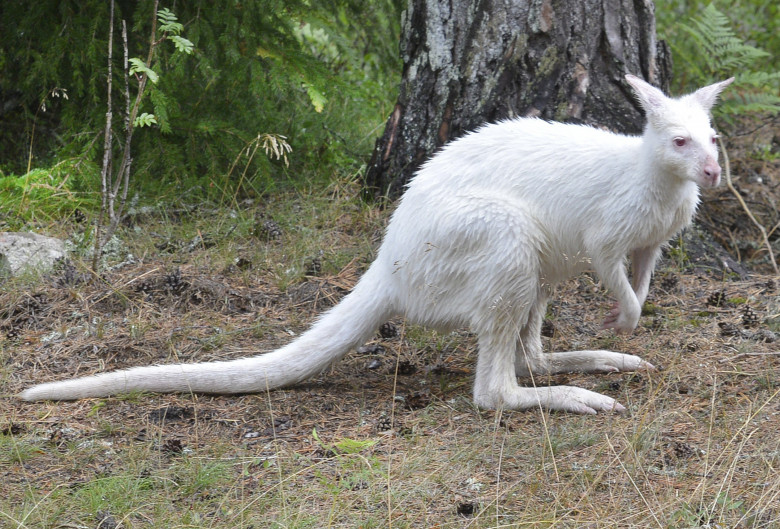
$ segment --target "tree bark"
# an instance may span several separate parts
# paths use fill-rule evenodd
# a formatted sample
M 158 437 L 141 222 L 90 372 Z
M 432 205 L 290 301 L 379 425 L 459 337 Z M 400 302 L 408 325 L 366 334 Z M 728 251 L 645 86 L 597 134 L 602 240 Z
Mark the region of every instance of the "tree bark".
M 631 134 L 642 130 L 642 114 L 624 78 L 624 73 L 633 73 L 666 90 L 671 70 L 670 56 L 665 43 L 656 41 L 652 0 L 410 0 L 403 17 L 401 52 L 404 64 L 398 101 L 376 146 L 366 173 L 366 189 L 373 195 L 397 197 L 419 166 L 443 144 L 485 123 L 520 116 L 534 116 L 552 120 L 592 124 Z

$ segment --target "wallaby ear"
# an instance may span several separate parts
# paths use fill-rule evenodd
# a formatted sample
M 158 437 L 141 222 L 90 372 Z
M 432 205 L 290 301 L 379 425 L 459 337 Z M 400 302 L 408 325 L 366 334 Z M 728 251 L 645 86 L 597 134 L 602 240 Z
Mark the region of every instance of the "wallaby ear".
M 709 111 L 715 103 L 719 95 L 724 88 L 733 82 L 735 78 L 731 77 L 729 79 L 703 87 L 694 92 L 693 96 L 701 105 L 705 110 Z
M 630 74 L 625 75 L 626 81 L 632 86 L 639 102 L 645 110 L 647 114 L 655 113 L 663 107 L 668 99 L 666 95 L 660 90 L 640 78 Z

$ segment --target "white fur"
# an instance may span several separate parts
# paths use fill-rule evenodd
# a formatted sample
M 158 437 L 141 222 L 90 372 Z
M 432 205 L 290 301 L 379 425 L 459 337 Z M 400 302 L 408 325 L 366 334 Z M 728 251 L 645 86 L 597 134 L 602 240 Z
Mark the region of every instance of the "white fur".
M 296 341 L 271 353 L 230 362 L 143 367 L 32 387 L 20 395 L 25 400 L 73 399 L 123 393 L 133 390 L 226 393 L 254 392 L 294 384 L 317 373 L 369 338 L 380 324 L 394 315 L 441 329 L 467 325 L 478 335 L 479 349 L 473 399 L 480 407 L 526 409 L 538 406 L 581 413 L 624 409 L 609 397 L 575 387 L 520 387 L 515 377 L 568 371 L 607 372 L 653 368 L 636 356 L 606 351 L 542 352 L 540 329 L 552 286 L 587 268 L 593 268 L 617 300 L 603 326 L 627 333 L 636 327 L 661 245 L 690 222 L 699 200 L 698 186 L 717 186 L 721 174 L 708 113 L 719 93 L 731 80 L 712 85 L 679 99 L 671 99 L 639 78 L 627 76 L 649 118 L 642 137 L 620 135 L 585 126 L 553 123 L 535 119 L 516 119 L 486 126 L 449 144 L 417 173 L 393 215 L 377 257 L 353 291 Z M 632 257 L 633 284 L 626 275 L 625 257 Z

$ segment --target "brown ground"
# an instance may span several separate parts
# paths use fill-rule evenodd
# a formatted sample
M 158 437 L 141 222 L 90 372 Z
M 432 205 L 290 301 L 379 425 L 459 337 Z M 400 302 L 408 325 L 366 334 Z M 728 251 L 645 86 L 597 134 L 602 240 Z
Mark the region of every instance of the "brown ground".
M 42 521 L 12 527 L 70 526 L 87 521 L 94 527 L 116 529 L 93 521 L 102 508 L 81 504 L 64 525 L 57 525 L 55 490 L 75 502 L 78 491 L 110 475 L 164 476 L 183 456 L 251 458 L 240 475 L 230 469 L 228 481 L 240 484 L 242 513 L 251 507 L 282 526 L 324 526 L 318 508 L 330 509 L 330 526 L 371 526 L 372 515 L 384 526 L 432 527 L 481 522 L 480 527 L 514 523 L 572 526 L 688 526 L 716 522 L 742 527 L 773 527 L 780 516 L 780 396 L 780 286 L 763 261 L 763 272 L 738 281 L 678 250 L 671 250 L 659 266 L 639 328 L 629 337 L 598 330 L 610 300 L 588 274 L 558 288 L 544 330 L 547 349 L 606 348 L 637 354 L 663 369 L 654 373 L 557 376 L 536 384 L 571 384 L 612 395 L 629 408 L 626 414 L 582 418 L 564 414 L 478 411 L 469 402 L 476 347 L 474 337 L 464 331 L 443 335 L 392 321 L 371 342 L 310 382 L 264 395 L 224 396 L 184 395 L 145 395 L 61 403 L 23 403 L 12 396 L 31 384 L 131 366 L 159 363 L 223 360 L 271 350 L 287 342 L 354 285 L 367 259 L 357 258 L 330 273 L 310 264 L 307 277 L 281 288 L 275 269 L 250 252 L 224 267 L 208 247 L 168 249 L 158 244 L 158 252 L 148 250 L 140 261 L 97 278 L 70 263 L 36 284 L 0 292 L 1 377 L 0 454 L 5 479 L 0 485 L 0 515 L 25 502 Z M 370 440 L 363 459 L 384 468 L 379 477 L 351 472 L 336 464 L 349 452 L 338 440 Z M 195 491 L 165 490 L 169 501 L 228 505 L 226 497 Z M 281 502 L 308 501 L 314 522 L 303 522 L 276 507 L 282 482 L 286 488 Z M 324 475 L 343 484 L 344 512 L 332 507 L 333 494 L 313 491 Z M 245 247 L 276 245 L 274 258 L 283 263 L 287 234 L 278 241 L 266 233 L 265 239 L 246 234 Z M 154 526 L 155 516 L 134 505 L 124 519 L 125 527 Z M 337 245 L 353 236 L 356 229 L 347 212 L 337 219 Z M 213 512 L 208 527 L 235 526 L 235 515 Z M 385 505 L 369 516 L 368 499 Z M 752 253 L 761 257 L 760 243 L 751 245 Z M 275 498 L 261 509 L 259 499 Z
M 226 445 L 264 454 L 270 440 L 282 441 L 287 450 L 316 458 L 323 448 L 311 443 L 314 428 L 322 439 L 394 438 L 398 444 L 410 436 L 430 436 L 441 430 L 493 431 L 496 422 L 510 432 L 539 428 L 539 413 L 478 412 L 468 405 L 475 352 L 474 339 L 464 332 L 441 336 L 406 327 L 400 319 L 385 327 L 373 342 L 309 383 L 259 396 L 217 396 L 157 395 L 66 403 L 23 403 L 10 396 L 33 383 L 143 364 L 221 360 L 273 349 L 303 330 L 316 313 L 348 290 L 358 276 L 354 263 L 333 277 L 313 277 L 282 292 L 258 275 L 235 268 L 216 273 L 183 264 L 171 270 L 150 259 L 95 280 L 68 268 L 31 291 L 3 294 L 4 361 L 2 434 L 16 438 L 42 437 L 43 452 L 12 468 L 1 488 L 33 482 L 46 489 L 82 483 L 123 469 L 121 457 L 93 455 L 78 464 L 59 458 L 56 453 L 83 442 L 110 442 L 114 454 L 139 443 L 165 455 Z M 727 412 L 734 403 L 744 403 L 734 429 L 752 412 L 760 414 L 760 424 L 751 441 L 776 464 L 780 421 L 780 355 L 778 351 L 778 283 L 765 275 L 734 283 L 662 269 L 654 281 L 648 311 L 634 335 L 623 338 L 598 330 L 599 319 L 610 302 L 587 275 L 569 283 L 556 295 L 545 330 L 547 347 L 557 349 L 601 347 L 636 353 L 664 369 L 658 373 L 558 376 L 545 383 L 578 385 L 613 395 L 639 415 L 661 397 L 664 410 L 675 410 L 674 420 L 664 419 L 647 457 L 660 469 L 702 465 L 702 455 L 711 443 L 710 420 Z M 439 506 L 444 514 L 471 507 L 456 493 Z M 570 419 L 563 413 L 547 419 L 562 429 Z M 595 419 L 584 428 L 598 433 L 604 419 Z M 654 477 L 665 486 L 679 479 Z

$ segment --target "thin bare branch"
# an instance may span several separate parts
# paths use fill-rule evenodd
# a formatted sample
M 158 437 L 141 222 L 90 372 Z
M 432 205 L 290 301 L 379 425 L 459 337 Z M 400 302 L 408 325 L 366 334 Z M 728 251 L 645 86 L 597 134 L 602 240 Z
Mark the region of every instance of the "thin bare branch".
M 770 260 L 776 275 L 780 274 L 773 250 L 769 240 L 767 232 L 763 225 L 757 220 L 738 191 L 733 186 L 731 177 L 729 156 L 722 139 L 718 136 L 718 140 L 724 159 L 725 178 L 727 186 L 737 199 L 750 220 L 752 221 L 762 234 L 764 245 L 766 246 Z
M 125 208 L 129 187 L 132 162 L 131 147 L 135 121 L 142 102 L 149 75 L 141 73 L 138 80 L 139 84 L 135 99 L 132 105 L 129 88 L 128 46 L 127 42 L 126 21 L 123 20 L 124 69 L 125 75 L 125 99 L 126 103 L 124 124 L 125 130 L 125 138 L 121 163 L 107 191 L 110 222 L 100 244 L 105 244 L 113 234 L 118 226 Z M 151 31 L 149 52 L 146 64 L 150 67 L 158 42 L 155 38 L 157 28 L 157 20 L 158 0 L 156 0 L 153 7 L 152 27 Z M 119 196 L 119 205 L 115 204 Z
M 107 69 L 107 102 L 106 123 L 104 135 L 104 146 L 103 159 L 101 171 L 101 207 L 96 224 L 92 267 L 93 271 L 97 272 L 98 268 L 100 248 L 102 248 L 100 231 L 108 203 L 107 190 L 112 167 L 111 160 L 112 126 L 112 70 L 113 48 L 114 6 L 114 1 L 110 1 L 110 14 Z

